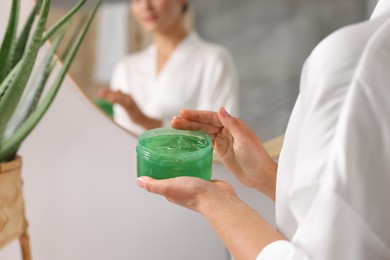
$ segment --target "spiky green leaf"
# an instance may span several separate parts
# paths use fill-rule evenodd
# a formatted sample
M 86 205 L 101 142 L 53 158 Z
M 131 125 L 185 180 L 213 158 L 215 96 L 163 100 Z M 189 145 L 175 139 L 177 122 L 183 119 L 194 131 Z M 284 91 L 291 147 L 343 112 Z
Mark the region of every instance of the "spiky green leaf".
M 51 37 L 66 23 L 75 15 L 86 2 L 86 0 L 82 0 L 65 15 L 54 25 L 48 30 L 45 34 L 42 39 L 42 44 L 43 44 Z
M 17 45 L 16 43 L 15 51 L 13 57 L 12 67 L 16 65 L 21 59 L 24 53 L 33 24 L 36 15 L 39 9 L 38 10 L 39 6 L 37 3 L 32 10 L 31 10 L 29 15 L 17 40 Z
M 39 49 L 40 49 L 42 37 L 45 27 L 46 22 L 50 7 L 50 0 L 44 0 L 41 7 L 39 18 L 38 22 L 34 31 L 32 39 L 27 49 L 26 53 L 23 57 L 21 61 L 21 65 L 22 69 L 19 69 L 13 80 L 6 87 L 4 91 L 2 96 L 0 96 L 0 140 L 4 139 L 3 138 L 4 132 L 7 125 L 14 112 L 21 97 L 25 88 L 27 82 L 30 76 L 36 60 Z
M 19 17 L 20 0 L 13 0 L 9 19 L 7 28 L 0 50 L 0 83 L 6 78 L 7 74 L 11 71 L 13 62 L 13 57 L 16 46 L 16 36 Z
M 29 85 L 25 91 L 15 111 L 15 112 L 7 126 L 6 130 L 4 134 L 4 139 L 9 138 L 34 110 L 37 106 L 44 89 L 46 83 L 54 67 L 55 63 L 53 58 L 57 50 L 64 35 L 66 27 L 63 29 L 55 39 L 38 70 L 35 73 L 33 81 Z
M 8 74 L 7 76 L 0 85 L 0 99 L 1 101 L 2 97 L 5 93 L 5 92 L 12 83 L 14 80 L 17 74 L 20 73 L 20 69 L 22 64 L 21 60 Z M 0 116 L 2 114 L 1 110 L 0 112 Z
M 0 147 L 0 158 L 9 158 L 13 156 L 16 152 L 23 141 L 37 124 L 43 116 L 53 101 L 73 60 L 78 49 L 86 34 L 95 15 L 97 10 L 101 3 L 101 0 L 94 6 L 94 7 L 87 21 L 73 45 L 63 64 L 59 73 L 51 88 L 37 109 L 31 113 L 31 115 L 27 118 L 10 138 L 5 140 Z
M 88 18 L 88 13 L 85 13 L 78 22 L 78 23 L 75 30 L 72 33 L 72 35 L 68 42 L 69 42 L 63 52 L 60 56 L 61 59 L 64 60 L 66 56 L 67 56 L 71 49 L 72 45 L 71 43 L 75 42 L 82 29 Z

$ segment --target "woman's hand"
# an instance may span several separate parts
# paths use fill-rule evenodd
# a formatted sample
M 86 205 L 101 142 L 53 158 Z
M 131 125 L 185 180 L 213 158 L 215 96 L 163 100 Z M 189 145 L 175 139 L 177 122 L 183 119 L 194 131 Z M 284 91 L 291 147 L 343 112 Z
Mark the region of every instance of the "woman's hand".
M 120 105 L 127 113 L 129 117 L 133 122 L 142 126 L 147 129 L 157 128 L 162 126 L 162 121 L 148 117 L 142 112 L 132 97 L 118 90 L 112 90 L 108 88 L 103 88 L 98 94 L 99 98 L 103 98 L 112 103 Z
M 144 189 L 150 192 L 164 196 L 167 200 L 176 204 L 198 212 L 203 214 L 206 210 L 211 199 L 215 204 L 215 201 L 224 199 L 227 197 L 236 197 L 236 194 L 231 185 L 225 182 L 216 180 L 208 181 L 194 177 L 179 177 L 162 180 L 158 180 L 143 176 L 137 179 L 137 184 Z
M 182 110 L 179 116 L 173 118 L 172 122 L 172 126 L 179 129 L 200 130 L 209 134 L 213 140 L 213 146 L 224 164 L 236 177 L 240 182 L 249 187 L 256 188 L 274 200 L 275 195 L 276 177 L 277 165 L 268 154 L 265 150 L 260 140 L 254 132 L 253 133 L 243 121 L 228 114 L 224 108 L 221 108 L 218 113 L 208 111 Z

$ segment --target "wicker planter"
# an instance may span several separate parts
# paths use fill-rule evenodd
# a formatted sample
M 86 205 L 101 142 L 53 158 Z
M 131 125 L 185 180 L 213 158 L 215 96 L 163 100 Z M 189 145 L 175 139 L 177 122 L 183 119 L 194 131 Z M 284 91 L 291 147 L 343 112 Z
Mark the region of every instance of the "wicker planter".
M 22 190 L 21 167 L 21 158 L 17 157 L 14 161 L 4 163 L 0 163 L 0 249 L 15 239 L 20 239 L 22 254 L 24 260 L 30 260 L 31 258 L 28 234 L 27 233 L 27 222 L 25 216 L 24 203 Z

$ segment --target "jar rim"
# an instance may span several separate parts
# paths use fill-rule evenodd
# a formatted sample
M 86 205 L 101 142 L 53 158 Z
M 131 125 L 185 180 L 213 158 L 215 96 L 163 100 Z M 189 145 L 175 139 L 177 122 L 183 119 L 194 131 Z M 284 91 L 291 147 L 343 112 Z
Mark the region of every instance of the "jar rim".
M 213 150 L 212 143 L 210 136 L 204 132 L 191 130 L 181 130 L 173 128 L 165 127 L 161 127 L 163 128 L 158 128 L 146 131 L 140 135 L 139 134 L 137 148 L 136 147 L 137 153 L 141 153 L 145 157 L 150 158 L 153 156 L 156 160 L 156 156 L 162 158 L 167 158 L 172 156 L 171 154 L 164 152 L 159 152 L 149 148 L 147 148 L 140 143 L 144 140 L 158 136 L 179 135 L 205 139 L 207 143 L 207 146 L 201 149 L 194 151 L 189 151 L 178 154 L 175 157 L 178 159 L 197 159 L 207 155 L 212 154 Z

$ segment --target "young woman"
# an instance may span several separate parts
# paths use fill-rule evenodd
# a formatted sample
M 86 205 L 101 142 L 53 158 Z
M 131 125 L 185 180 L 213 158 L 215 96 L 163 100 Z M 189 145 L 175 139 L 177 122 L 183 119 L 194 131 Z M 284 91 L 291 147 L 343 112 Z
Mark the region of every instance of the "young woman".
M 221 106 L 225 106 L 236 115 L 238 111 L 237 94 L 238 82 L 237 75 L 230 55 L 226 49 L 220 46 L 206 42 L 200 38 L 196 32 L 191 32 L 186 29 L 184 18 L 188 8 L 187 0 L 134 0 L 130 2 L 133 15 L 144 30 L 152 34 L 153 42 L 150 46 L 141 52 L 130 55 L 119 62 L 114 71 L 111 83 L 111 89 L 105 89 L 99 95 L 116 104 L 114 111 L 114 118 L 119 124 L 135 133 L 140 133 L 148 129 L 164 126 L 169 126 L 170 119 L 183 107 L 206 110 L 215 110 Z
M 278 165 L 269 157 L 256 135 L 240 120 L 231 116 L 223 108 L 217 113 L 204 111 L 184 110 L 172 121 L 172 125 L 178 128 L 203 130 L 213 137 L 215 148 L 226 167 L 245 185 L 258 190 L 275 200 L 277 230 L 256 212 L 239 199 L 231 186 L 225 182 L 216 180 L 209 182 L 197 178 L 183 177 L 165 180 L 156 180 L 141 176 L 137 181 L 139 186 L 151 192 L 165 196 L 170 201 L 199 212 L 205 216 L 237 260 L 325 260 L 348 259 L 361 260 L 370 259 L 381 260 L 390 259 L 390 209 L 388 200 L 390 196 L 390 72 L 390 0 L 380 0 L 370 20 L 338 30 L 320 43 L 308 58 L 303 69 L 299 95 L 290 120 Z

